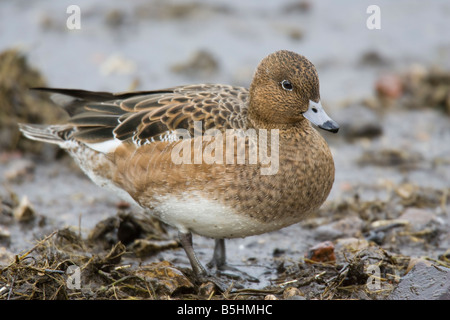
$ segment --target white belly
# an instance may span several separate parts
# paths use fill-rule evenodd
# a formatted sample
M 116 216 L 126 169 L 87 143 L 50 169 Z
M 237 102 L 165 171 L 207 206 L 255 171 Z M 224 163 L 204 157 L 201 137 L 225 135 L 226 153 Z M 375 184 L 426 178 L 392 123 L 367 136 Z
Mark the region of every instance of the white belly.
M 263 233 L 279 229 L 284 226 L 273 223 L 264 223 L 240 213 L 235 212 L 229 207 L 223 206 L 216 202 L 205 198 L 197 194 L 192 194 L 184 193 L 181 198 L 170 195 L 160 196 L 158 203 L 154 207 L 159 219 L 183 232 L 191 231 L 200 235 L 213 238 L 233 238 L 244 237 Z

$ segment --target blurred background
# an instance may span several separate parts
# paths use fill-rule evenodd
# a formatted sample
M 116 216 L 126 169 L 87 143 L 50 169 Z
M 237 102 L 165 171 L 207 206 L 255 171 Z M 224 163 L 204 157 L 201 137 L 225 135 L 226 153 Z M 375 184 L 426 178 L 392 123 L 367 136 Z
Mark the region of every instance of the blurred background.
M 28 242 L 49 230 L 33 224 L 29 232 L 4 217 L 26 199 L 37 216 L 45 216 L 50 226 L 79 225 L 87 229 L 110 215 L 118 200 L 95 186 L 53 148 L 23 140 L 17 130 L 16 122 L 53 123 L 64 117 L 46 96 L 30 93 L 28 87 L 43 86 L 110 91 L 149 90 L 199 82 L 224 83 L 249 87 L 257 63 L 268 54 L 281 49 L 288 49 L 304 55 L 315 64 L 320 77 L 322 103 L 330 116 L 343 127 L 337 136 L 321 131 L 329 143 L 336 161 L 336 181 L 321 221 L 300 226 L 304 239 L 298 240 L 298 226 L 279 233 L 235 241 L 230 248 L 240 254 L 255 243 L 264 243 L 266 247 L 250 250 L 262 260 L 271 258 L 276 245 L 292 255 L 301 254 L 318 240 L 335 240 L 343 236 L 362 237 L 363 233 L 372 230 L 376 221 L 401 218 L 410 222 L 425 221 L 418 231 L 428 230 L 429 236 L 396 248 L 397 252 L 413 256 L 429 255 L 436 258 L 445 255 L 449 248 L 450 132 L 450 3 L 446 1 L 379 1 L 287 0 L 271 1 L 249 0 L 208 1 L 204 0 L 48 1 L 0 1 L 0 170 L 3 223 L 0 236 L 8 252 L 16 252 L 25 248 Z M 380 29 L 368 29 L 367 22 L 373 13 L 366 13 L 370 4 L 380 7 Z M 74 12 L 66 12 L 72 4 L 80 9 L 80 29 L 69 29 Z M 342 217 L 330 218 L 329 212 L 344 204 L 348 207 Z M 200 254 L 210 255 L 212 243 L 200 242 Z M 379 245 L 396 246 L 392 232 Z M 332 223 L 355 216 L 345 224 L 337 225 Z M 341 225 L 354 226 L 350 231 Z M 164 259 L 173 253 L 162 253 Z
M 401 69 L 415 63 L 448 67 L 450 50 L 448 37 L 450 8 L 446 1 L 432 1 L 426 4 L 420 1 L 379 1 L 375 4 L 380 7 L 381 29 L 369 30 L 366 25 L 369 15 L 366 10 L 373 3 L 369 1 L 342 1 L 338 3 L 330 0 L 306 1 L 283 0 L 274 2 L 266 1 L 154 1 L 134 0 L 130 2 L 116 1 L 23 1 L 2 1 L 0 5 L 1 49 L 17 48 L 29 58 L 29 63 L 40 70 L 50 86 L 74 87 L 95 90 L 123 91 L 130 87 L 143 88 L 157 88 L 198 81 L 224 82 L 247 86 L 258 62 L 268 54 L 280 49 L 289 49 L 307 56 L 318 68 L 321 79 L 323 98 L 328 100 L 364 96 L 372 92 L 372 82 L 380 71 Z M 67 22 L 72 13 L 65 13 L 71 4 L 78 6 L 81 12 L 80 29 L 68 29 Z

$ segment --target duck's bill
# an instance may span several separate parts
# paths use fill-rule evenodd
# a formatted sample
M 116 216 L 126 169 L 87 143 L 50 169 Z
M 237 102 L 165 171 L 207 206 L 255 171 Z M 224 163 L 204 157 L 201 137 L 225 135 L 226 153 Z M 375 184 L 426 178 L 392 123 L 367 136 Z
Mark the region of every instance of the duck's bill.
M 337 133 L 339 129 L 339 125 L 327 115 L 322 106 L 320 102 L 315 102 L 310 100 L 309 107 L 307 111 L 303 113 L 303 116 L 315 125 L 322 129 L 335 133 Z

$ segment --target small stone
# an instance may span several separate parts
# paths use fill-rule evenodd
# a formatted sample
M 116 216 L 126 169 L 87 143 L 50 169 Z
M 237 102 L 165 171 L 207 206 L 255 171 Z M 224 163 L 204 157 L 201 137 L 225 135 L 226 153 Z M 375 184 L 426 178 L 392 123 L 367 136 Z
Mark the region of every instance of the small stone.
M 264 297 L 264 300 L 278 300 L 278 299 L 275 295 L 271 294 L 267 295 Z
M 392 74 L 388 74 L 382 76 L 376 81 L 375 88 L 377 95 L 382 98 L 397 99 L 402 96 L 403 92 L 403 86 L 401 78 L 399 76 Z
M 304 297 L 304 294 L 297 288 L 293 287 L 289 287 L 285 289 L 283 293 L 283 298 L 286 299 L 295 299 L 295 297 Z
M 0 225 L 0 241 L 9 240 L 11 236 L 11 234 L 9 230 L 4 226 Z
M 395 190 L 395 191 L 397 194 L 399 196 L 404 199 L 407 199 L 412 197 L 419 189 L 420 188 L 416 185 L 408 183 L 406 183 L 399 186 Z
M 116 205 L 117 209 L 121 210 L 125 210 L 130 208 L 131 206 L 128 202 L 124 201 L 119 201 Z
M 26 222 L 31 220 L 35 218 L 36 214 L 34 209 L 29 200 L 25 195 L 21 200 L 18 207 L 17 207 L 13 210 L 13 214 L 15 219 L 20 222 Z
M 309 249 L 308 253 L 304 255 L 308 259 L 315 262 L 324 262 L 322 263 L 330 262 L 334 262 L 336 261 L 336 257 L 334 251 L 334 246 L 332 242 L 330 241 L 326 241 L 321 243 L 320 243 Z

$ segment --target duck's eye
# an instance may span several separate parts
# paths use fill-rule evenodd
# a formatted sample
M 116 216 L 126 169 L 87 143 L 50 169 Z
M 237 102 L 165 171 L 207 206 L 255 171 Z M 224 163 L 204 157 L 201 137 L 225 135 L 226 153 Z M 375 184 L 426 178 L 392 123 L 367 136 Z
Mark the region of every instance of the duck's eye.
M 290 91 L 294 90 L 293 89 L 293 86 L 291 82 L 288 80 L 283 80 L 282 82 L 281 80 L 281 85 L 283 89 Z

